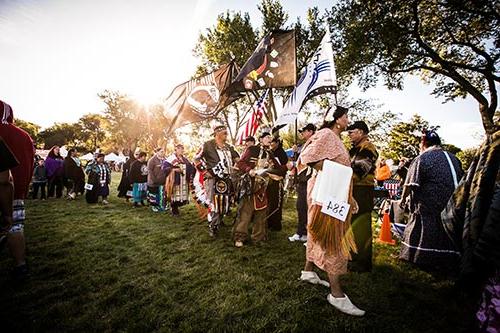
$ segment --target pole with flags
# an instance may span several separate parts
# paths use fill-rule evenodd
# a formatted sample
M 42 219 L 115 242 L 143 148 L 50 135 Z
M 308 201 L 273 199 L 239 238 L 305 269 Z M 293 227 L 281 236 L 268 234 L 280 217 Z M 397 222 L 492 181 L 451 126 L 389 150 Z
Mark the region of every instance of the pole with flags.
M 330 93 L 336 94 L 337 86 L 335 69 L 334 65 L 332 44 L 330 38 L 330 33 L 327 31 L 322 40 L 320 45 L 304 70 L 295 88 L 286 102 L 283 109 L 275 123 L 275 127 L 280 128 L 295 121 L 301 108 L 308 99 L 321 94 Z
M 248 136 L 254 136 L 259 126 L 263 116 L 267 112 L 266 101 L 269 94 L 270 88 L 265 90 L 263 94 L 256 100 L 252 107 L 252 112 L 249 116 L 244 126 L 240 128 L 239 132 L 237 136 L 237 142 L 240 146 Z

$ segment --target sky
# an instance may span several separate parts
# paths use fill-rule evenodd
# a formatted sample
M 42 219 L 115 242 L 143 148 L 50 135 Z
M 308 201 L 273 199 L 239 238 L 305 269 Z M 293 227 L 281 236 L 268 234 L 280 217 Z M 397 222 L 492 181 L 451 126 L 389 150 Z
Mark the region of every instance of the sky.
M 166 0 L 69 0 L 0 0 L 0 99 L 12 105 L 16 117 L 47 127 L 57 122 L 76 122 L 83 114 L 101 112 L 105 106 L 96 95 L 106 89 L 117 90 L 130 95 L 145 105 L 156 103 L 168 95 L 175 86 L 188 80 L 193 74 L 199 61 L 192 53 L 200 32 L 214 25 L 218 14 L 229 10 L 249 13 L 254 27 L 260 26 L 261 21 L 257 6 L 260 1 L 240 0 L 184 0 L 180 1 Z M 413 114 L 419 114 L 433 125 L 441 125 L 439 133 L 445 142 L 464 148 L 478 146 L 484 132 L 482 127 L 477 104 L 472 98 L 442 104 L 443 100 L 431 96 L 432 87 L 424 84 L 417 77 L 408 77 L 403 91 L 390 91 L 381 86 L 363 92 L 353 86 L 350 91 L 352 98 L 361 97 L 374 98 L 378 104 L 383 104 L 381 109 L 401 113 L 401 120 L 409 120 Z M 331 5 L 331 1 L 321 0 L 312 2 L 306 1 L 281 1 L 289 16 L 289 24 L 301 16 L 302 22 L 308 8 L 314 4 L 322 11 Z

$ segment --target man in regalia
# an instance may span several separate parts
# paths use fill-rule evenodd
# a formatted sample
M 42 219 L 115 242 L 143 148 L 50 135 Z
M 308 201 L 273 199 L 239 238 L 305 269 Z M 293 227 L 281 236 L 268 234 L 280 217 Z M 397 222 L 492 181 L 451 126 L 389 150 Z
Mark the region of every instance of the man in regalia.
M 280 172 L 279 164 L 269 149 L 271 138 L 270 132 L 263 132 L 259 138 L 260 144 L 249 147 L 245 150 L 240 160 L 237 162 L 236 167 L 241 175 L 240 180 L 238 197 L 239 201 L 237 218 L 233 230 L 233 237 L 236 247 L 242 247 L 248 238 L 248 230 L 249 224 L 253 222 L 251 238 L 254 242 L 266 241 L 267 237 L 267 226 L 266 219 L 268 211 L 268 196 L 267 189 L 269 178 L 274 176 Z
M 234 164 L 240 157 L 233 147 L 226 142 L 228 134 L 227 129 L 225 125 L 216 125 L 213 129 L 213 133 L 214 139 L 208 141 L 204 143 L 202 150 L 198 157 L 204 164 L 205 171 L 204 176 L 204 185 L 209 205 L 208 221 L 209 225 L 209 233 L 213 238 L 217 233 L 223 216 L 228 213 L 231 201 L 232 193 L 232 188 L 231 175 Z

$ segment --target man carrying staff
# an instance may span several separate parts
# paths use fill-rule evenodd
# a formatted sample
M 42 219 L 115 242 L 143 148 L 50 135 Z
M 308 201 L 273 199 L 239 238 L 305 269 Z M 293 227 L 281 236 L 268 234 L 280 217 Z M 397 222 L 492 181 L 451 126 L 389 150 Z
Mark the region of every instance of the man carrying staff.
M 209 212 L 207 217 L 209 224 L 209 233 L 211 237 L 216 236 L 220 224 L 223 217 L 228 211 L 232 193 L 232 184 L 230 178 L 233 165 L 239 158 L 239 156 L 232 146 L 226 143 L 228 133 L 225 125 L 216 125 L 213 129 L 214 139 L 205 142 L 199 157 L 205 164 L 206 171 L 204 175 L 204 185 L 209 204 Z
M 263 132 L 259 138 L 260 145 L 251 146 L 246 149 L 238 162 L 237 161 L 236 167 L 241 174 L 238 197 L 239 201 L 237 218 L 233 230 L 233 238 L 235 242 L 235 246 L 239 248 L 243 246 L 248 237 L 248 226 L 253 220 L 253 225 L 251 238 L 255 242 L 263 241 L 267 239 L 267 226 L 266 222 L 268 202 L 267 188 L 268 182 L 268 173 L 274 165 L 269 148 L 271 137 L 270 132 Z

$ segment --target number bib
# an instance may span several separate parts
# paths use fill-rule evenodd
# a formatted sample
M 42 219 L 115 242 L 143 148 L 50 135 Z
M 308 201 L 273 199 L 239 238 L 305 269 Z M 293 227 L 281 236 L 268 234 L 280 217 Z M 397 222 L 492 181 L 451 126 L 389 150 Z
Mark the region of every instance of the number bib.
M 323 203 L 322 207 L 321 212 L 331 216 L 343 222 L 345 222 L 349 212 L 350 206 L 347 202 L 340 201 L 332 197 L 328 197 L 326 201 Z

